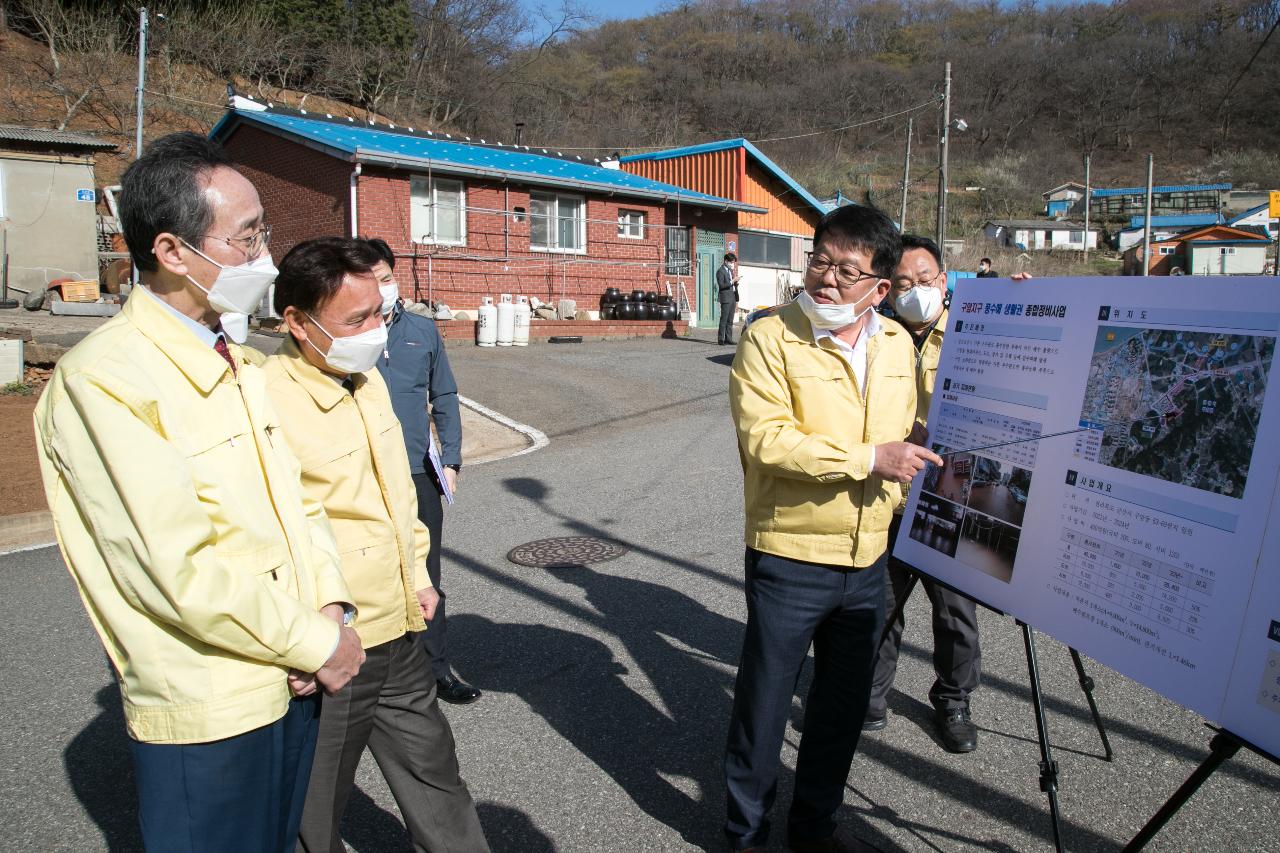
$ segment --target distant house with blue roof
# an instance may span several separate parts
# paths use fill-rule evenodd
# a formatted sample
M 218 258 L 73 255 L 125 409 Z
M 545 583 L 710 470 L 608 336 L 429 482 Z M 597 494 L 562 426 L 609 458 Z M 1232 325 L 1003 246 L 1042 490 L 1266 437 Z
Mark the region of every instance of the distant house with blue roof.
M 256 186 L 273 229 L 272 252 L 278 257 L 303 239 L 335 235 L 381 236 L 397 254 L 396 276 L 406 298 L 447 303 L 456 308 L 475 309 L 485 295 L 523 294 L 549 301 L 572 297 L 584 308 L 595 308 L 605 287 L 659 291 L 692 284 L 689 222 L 717 222 L 736 238 L 737 216 L 767 212 L 759 205 L 642 177 L 576 154 L 271 106 L 238 96 L 211 132 Z
M 620 157 L 620 168 L 633 174 L 752 205 L 759 211 L 740 211 L 736 216 L 735 235 L 710 223 L 695 223 L 697 272 L 701 324 L 710 324 L 720 307 L 714 297 L 714 272 L 727 250 L 738 255 L 741 280 L 739 308 L 745 311 L 783 301 L 791 289 L 799 287 L 816 223 L 832 206 L 814 195 L 745 138 L 733 138 L 698 145 Z
M 1175 215 L 1199 213 L 1221 213 L 1232 185 L 1227 183 L 1200 185 L 1161 185 L 1152 187 L 1152 215 Z M 1112 220 L 1129 218 L 1136 215 L 1145 215 L 1146 195 L 1147 191 L 1144 187 L 1095 188 L 1090 191 L 1090 211 L 1095 218 Z
M 1280 219 L 1271 216 L 1269 212 L 1269 202 L 1254 207 L 1232 218 L 1227 220 L 1226 224 L 1240 228 L 1261 228 L 1268 238 L 1274 240 L 1280 228 Z
M 1219 213 L 1204 213 L 1198 214 L 1164 215 L 1152 215 L 1152 241 L 1165 240 L 1188 231 L 1218 224 L 1223 224 L 1225 218 Z M 1115 248 L 1122 253 L 1143 240 L 1145 229 L 1145 215 L 1131 217 L 1129 226 L 1120 230 L 1115 236 Z

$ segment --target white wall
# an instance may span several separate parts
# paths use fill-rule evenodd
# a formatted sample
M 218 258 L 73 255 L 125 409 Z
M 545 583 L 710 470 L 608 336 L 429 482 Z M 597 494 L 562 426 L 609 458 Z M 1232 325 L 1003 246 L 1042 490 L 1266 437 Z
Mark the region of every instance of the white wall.
M 1267 260 L 1266 247 L 1263 243 L 1256 246 L 1221 247 L 1210 245 L 1189 246 L 1188 250 L 1190 255 L 1188 274 L 1195 275 L 1261 275 Z M 1226 254 L 1225 270 L 1222 262 L 1223 256 L 1221 252 L 1222 248 L 1235 248 L 1235 254 Z
M 3 186 L 5 224 L 10 265 L 9 282 L 24 290 L 40 287 L 57 278 L 98 279 L 96 206 L 93 200 L 77 200 L 77 190 L 95 190 L 93 167 L 87 162 L 72 160 L 7 154 L 0 158 L 0 182 Z
M 756 267 L 739 264 L 739 271 L 741 279 L 739 286 L 739 308 L 749 311 L 761 307 L 771 306 L 779 303 L 780 299 L 779 294 L 780 288 L 789 284 L 797 287 L 802 285 L 802 273 L 774 268 Z

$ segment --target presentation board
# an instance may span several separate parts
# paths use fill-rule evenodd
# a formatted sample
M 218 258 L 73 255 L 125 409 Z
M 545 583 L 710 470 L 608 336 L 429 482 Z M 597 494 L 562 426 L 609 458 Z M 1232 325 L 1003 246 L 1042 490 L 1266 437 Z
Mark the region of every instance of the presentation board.
M 1276 495 L 1280 456 L 1280 377 L 1271 382 L 1280 317 L 1280 281 L 1260 277 L 1130 277 L 1032 280 L 970 279 L 960 281 L 952 299 L 929 417 L 929 444 L 948 461 L 915 478 L 894 554 L 921 571 L 1070 645 L 1267 750 L 1280 756 L 1280 521 Z

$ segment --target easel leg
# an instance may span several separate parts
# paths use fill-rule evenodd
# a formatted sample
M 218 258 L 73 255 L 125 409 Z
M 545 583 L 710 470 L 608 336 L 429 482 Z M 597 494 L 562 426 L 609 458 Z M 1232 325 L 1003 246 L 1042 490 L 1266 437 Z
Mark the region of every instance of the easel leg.
M 1047 731 L 1033 631 L 1029 625 L 1020 621 L 1017 623 L 1022 627 L 1027 658 L 1033 702 L 1041 751 L 1040 774 L 1040 789 L 1046 793 L 1049 801 L 1055 848 L 1060 853 L 1065 850 L 1063 844 L 1057 795 L 1058 783 L 1058 767 L 1053 758 Z
M 1109 762 L 1113 760 L 1113 752 L 1093 694 L 1094 682 L 1086 673 L 1080 654 L 1076 649 L 1071 648 L 1070 652 L 1077 674 L 1080 685 L 1086 697 L 1093 720 L 1105 752 L 1105 760 Z
M 1198 789 L 1221 764 L 1236 754 L 1240 747 L 1239 741 L 1224 732 L 1220 731 L 1210 741 L 1210 754 L 1128 844 L 1123 849 L 1122 853 L 1131 853 L 1142 849 L 1195 793 Z

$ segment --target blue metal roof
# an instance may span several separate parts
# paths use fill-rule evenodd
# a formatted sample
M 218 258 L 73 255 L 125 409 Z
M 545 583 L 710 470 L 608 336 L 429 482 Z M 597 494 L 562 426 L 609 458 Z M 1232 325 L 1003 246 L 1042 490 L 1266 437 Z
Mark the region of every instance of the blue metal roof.
M 1249 217 L 1269 208 L 1269 203 L 1263 203 L 1240 214 L 1228 220 L 1225 224 L 1233 225 L 1241 220 Z
M 530 184 L 566 188 L 758 213 L 767 212 L 764 208 L 697 192 L 634 175 L 618 169 L 608 169 L 577 157 L 557 156 L 547 149 L 454 139 L 450 135 L 370 124 L 365 121 L 323 118 L 277 108 L 266 110 L 230 109 L 210 132 L 211 139 L 224 139 L 243 121 L 353 162 L 390 165 L 424 171 L 479 176 Z
M 645 160 L 662 160 L 739 148 L 744 148 L 750 156 L 771 174 L 799 196 L 819 214 L 825 214 L 831 209 L 802 186 L 745 138 L 735 138 L 697 145 L 621 157 L 621 162 L 631 162 Z
M 1225 182 L 1220 184 L 1198 185 L 1172 185 L 1156 186 L 1152 188 L 1153 194 L 1164 194 L 1184 192 L 1230 191 L 1233 185 Z M 1132 195 L 1145 195 L 1146 187 L 1130 187 L 1128 188 L 1116 188 L 1096 189 L 1090 190 L 1093 198 Z
M 1153 215 L 1151 219 L 1152 227 L 1176 227 L 1180 226 L 1191 227 L 1204 226 L 1223 223 L 1223 218 L 1221 214 L 1206 213 L 1202 214 L 1162 215 Z M 1130 228 L 1144 228 L 1145 216 L 1140 215 L 1131 217 Z

